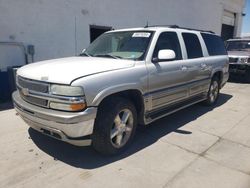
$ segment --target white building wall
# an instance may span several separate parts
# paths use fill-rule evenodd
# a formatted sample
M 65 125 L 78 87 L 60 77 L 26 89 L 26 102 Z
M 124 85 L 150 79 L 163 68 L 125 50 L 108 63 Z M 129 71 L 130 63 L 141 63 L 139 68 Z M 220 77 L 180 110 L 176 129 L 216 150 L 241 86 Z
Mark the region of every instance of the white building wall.
M 224 9 L 237 13 L 241 15 L 244 6 L 244 0 L 153 0 L 102 0 L 104 1 L 96 0 L 22 0 L 0 0 L 0 41 L 11 41 L 22 42 L 26 45 L 32 43 L 35 47 L 35 61 L 75 55 L 80 53 L 81 49 L 86 48 L 90 41 L 89 25 L 113 26 L 116 29 L 123 28 L 145 26 L 147 22 L 151 25 L 161 24 L 166 25 L 176 24 L 180 26 L 214 31 L 219 35 L 221 31 L 222 19 Z M 241 27 L 241 16 L 237 20 L 238 25 L 236 33 L 240 35 Z

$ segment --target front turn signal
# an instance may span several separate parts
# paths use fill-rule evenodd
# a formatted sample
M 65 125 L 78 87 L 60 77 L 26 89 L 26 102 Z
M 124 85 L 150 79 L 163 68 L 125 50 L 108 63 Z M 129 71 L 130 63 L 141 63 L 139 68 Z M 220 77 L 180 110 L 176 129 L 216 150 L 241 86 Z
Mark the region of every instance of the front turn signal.
M 65 111 L 74 111 L 72 112 L 80 111 L 84 110 L 87 106 L 86 103 L 82 103 L 70 104 L 62 103 L 54 102 L 50 102 L 50 108 L 53 109 Z

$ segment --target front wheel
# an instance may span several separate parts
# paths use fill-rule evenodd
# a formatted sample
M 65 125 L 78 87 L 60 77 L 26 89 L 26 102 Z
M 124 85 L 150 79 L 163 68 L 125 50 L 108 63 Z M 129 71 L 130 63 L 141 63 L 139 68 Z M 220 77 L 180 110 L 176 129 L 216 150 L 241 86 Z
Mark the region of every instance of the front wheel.
M 207 98 L 204 102 L 206 105 L 211 106 L 215 104 L 216 104 L 217 101 L 219 96 L 220 89 L 219 85 L 219 81 L 217 77 L 216 77 L 214 78 L 213 78 L 210 85 L 209 90 L 207 94 Z
M 99 152 L 106 155 L 110 155 L 119 153 L 126 149 L 133 139 L 136 130 L 137 122 L 137 115 L 136 110 L 133 104 L 128 100 L 124 98 L 117 97 L 106 101 L 100 108 L 98 112 L 97 118 L 95 124 L 92 142 L 94 149 Z

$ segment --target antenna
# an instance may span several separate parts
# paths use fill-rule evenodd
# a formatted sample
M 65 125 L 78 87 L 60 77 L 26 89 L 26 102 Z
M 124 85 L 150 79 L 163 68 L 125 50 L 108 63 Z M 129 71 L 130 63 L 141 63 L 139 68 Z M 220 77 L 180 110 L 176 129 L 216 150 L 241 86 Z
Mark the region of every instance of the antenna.
M 149 26 L 148 22 L 147 20 L 146 25 L 144 28 L 148 28 Z

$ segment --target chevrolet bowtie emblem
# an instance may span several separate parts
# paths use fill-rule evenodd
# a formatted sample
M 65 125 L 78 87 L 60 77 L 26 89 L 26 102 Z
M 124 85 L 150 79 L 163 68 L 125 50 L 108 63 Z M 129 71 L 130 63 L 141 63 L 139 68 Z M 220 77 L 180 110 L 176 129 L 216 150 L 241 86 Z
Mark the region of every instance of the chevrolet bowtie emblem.
M 29 95 L 29 91 L 28 88 L 22 88 L 22 90 L 21 90 L 24 96 L 25 96 Z

